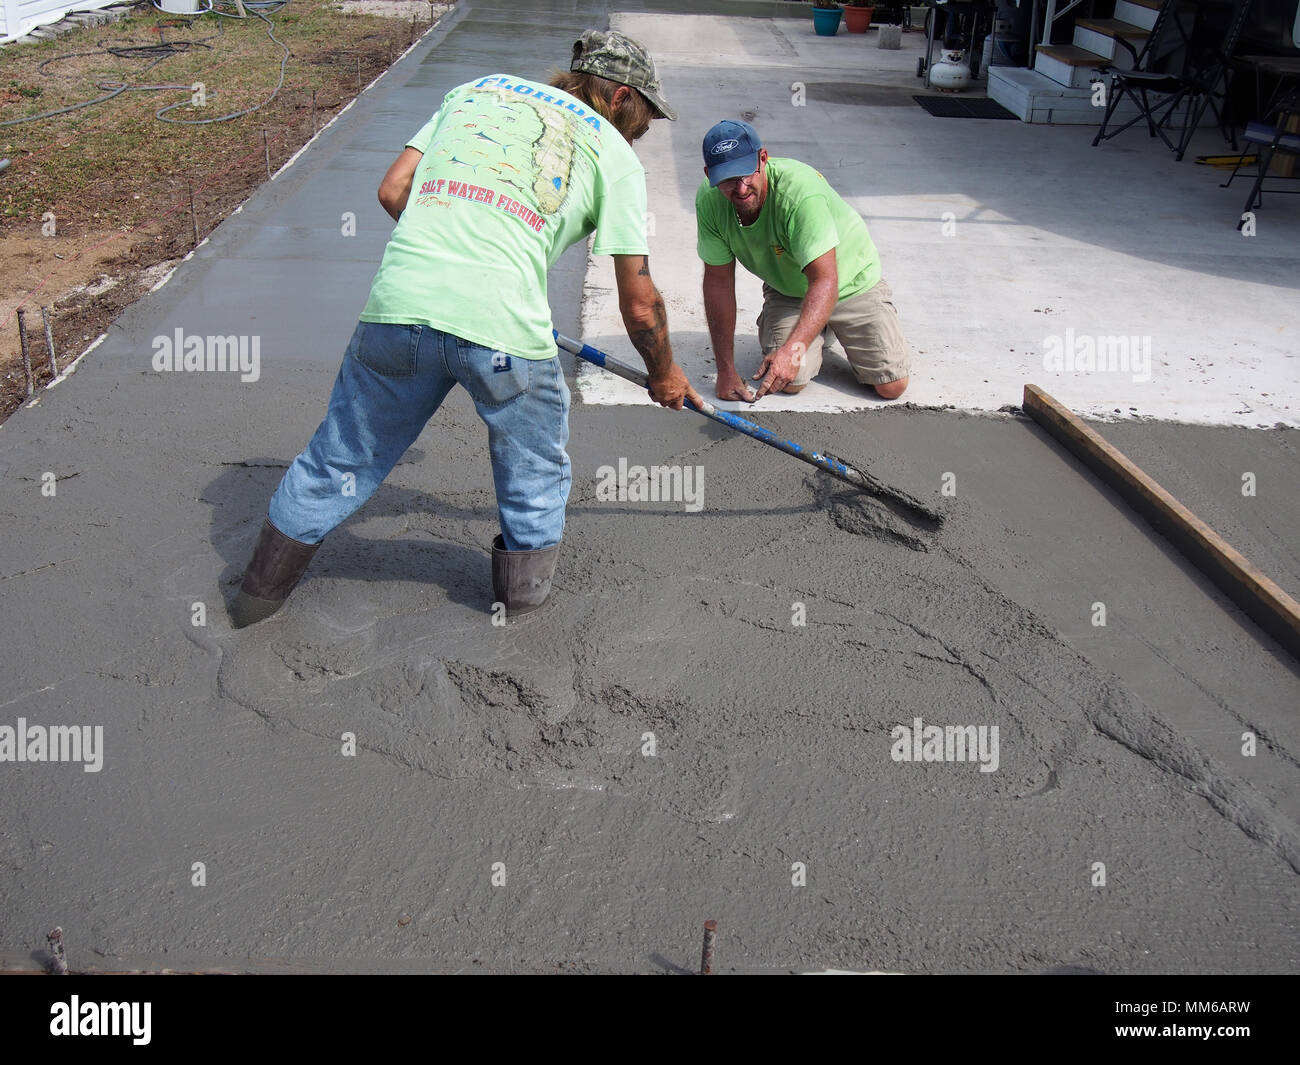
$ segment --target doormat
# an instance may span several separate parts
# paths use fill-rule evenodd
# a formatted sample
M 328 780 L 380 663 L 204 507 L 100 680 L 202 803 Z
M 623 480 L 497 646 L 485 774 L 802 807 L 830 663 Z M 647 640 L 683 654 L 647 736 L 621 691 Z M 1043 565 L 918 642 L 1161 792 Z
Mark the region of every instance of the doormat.
M 991 98 L 963 98 L 955 96 L 942 96 L 916 95 L 912 98 L 931 115 L 938 117 L 994 119 L 1016 119 L 1015 115 Z

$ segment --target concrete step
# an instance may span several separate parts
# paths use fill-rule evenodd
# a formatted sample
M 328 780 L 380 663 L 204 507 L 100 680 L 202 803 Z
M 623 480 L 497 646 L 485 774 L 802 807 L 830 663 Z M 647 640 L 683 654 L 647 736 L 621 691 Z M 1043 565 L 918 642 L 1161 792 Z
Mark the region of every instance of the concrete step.
M 1092 51 L 1073 45 L 1049 45 L 1037 44 L 1035 70 L 1061 86 L 1079 89 L 1087 89 L 1091 83 L 1099 78 L 1097 67 L 1110 63 L 1107 58 Z
M 1154 25 L 1156 17 L 1162 5 L 1162 0 L 1118 0 L 1113 17 L 1146 30 L 1150 30 Z
M 1102 19 L 1080 18 L 1075 23 L 1073 41 L 1074 45 L 1104 57 L 1121 69 L 1132 69 L 1134 64 L 1132 53 L 1116 41 L 1118 37 L 1126 41 L 1136 50 L 1140 51 L 1149 35 L 1149 30 L 1117 19 Z
M 1099 125 L 1105 108 L 1094 104 L 1092 87 L 1082 88 L 1065 86 L 1046 77 L 1038 71 L 1025 68 L 994 66 L 988 72 L 988 95 L 1025 122 L 1037 124 L 1062 124 Z M 1117 108 L 1112 123 L 1120 124 L 1140 114 L 1138 108 L 1126 99 Z M 1172 119 L 1175 125 L 1182 120 L 1181 108 Z
M 61 16 L 57 8 L 40 16 L 43 20 L 33 27 L 22 37 L 4 37 L 0 29 L 0 46 L 17 45 L 52 40 L 82 28 L 92 28 L 109 24 L 127 16 L 134 9 L 123 4 L 111 7 L 93 10 L 73 11 Z M 17 20 L 11 25 L 16 26 Z

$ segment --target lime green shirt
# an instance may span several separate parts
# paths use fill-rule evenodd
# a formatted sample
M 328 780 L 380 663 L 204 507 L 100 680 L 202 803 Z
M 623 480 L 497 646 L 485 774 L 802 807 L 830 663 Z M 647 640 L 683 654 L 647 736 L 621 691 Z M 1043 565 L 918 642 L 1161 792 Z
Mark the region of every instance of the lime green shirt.
M 491 75 L 451 90 L 437 113 L 407 145 L 422 152 L 406 206 L 388 244 L 360 320 L 370 322 L 426 325 L 527 360 L 555 357 L 546 272 L 567 247 L 596 231 L 596 254 L 647 254 L 645 173 L 640 162 L 617 128 L 573 97 L 549 86 L 506 75 Z
M 796 160 L 770 157 L 767 164 L 768 194 L 758 217 L 751 226 L 741 226 L 732 203 L 706 180 L 696 194 L 698 256 L 708 265 L 723 266 L 736 260 L 782 294 L 801 299 L 809 288 L 804 269 L 810 262 L 835 248 L 840 300 L 868 290 L 879 282 L 882 272 L 877 250 L 861 217 L 831 188 L 821 173 Z

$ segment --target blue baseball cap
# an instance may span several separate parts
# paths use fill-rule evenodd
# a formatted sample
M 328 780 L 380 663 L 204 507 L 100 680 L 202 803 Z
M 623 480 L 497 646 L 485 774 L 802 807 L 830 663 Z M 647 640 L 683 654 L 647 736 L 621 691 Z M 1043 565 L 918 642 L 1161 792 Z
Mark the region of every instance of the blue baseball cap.
M 703 141 L 703 156 L 710 184 L 713 188 L 728 179 L 748 176 L 758 169 L 758 154 L 762 146 L 758 133 L 752 126 L 742 121 L 724 120 L 713 126 L 706 134 Z

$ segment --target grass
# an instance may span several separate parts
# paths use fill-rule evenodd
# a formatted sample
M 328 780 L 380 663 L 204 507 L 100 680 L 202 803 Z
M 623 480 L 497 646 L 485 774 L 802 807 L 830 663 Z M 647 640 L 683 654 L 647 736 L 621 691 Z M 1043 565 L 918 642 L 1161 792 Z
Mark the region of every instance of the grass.
M 167 16 L 145 0 L 120 21 L 70 32 L 52 40 L 0 49 L 0 122 L 31 117 L 32 121 L 0 127 L 0 156 L 12 162 L 0 175 L 0 419 L 22 401 L 23 386 L 15 312 L 21 305 L 39 330 L 40 305 L 54 308 L 54 335 L 62 366 L 142 292 L 137 283 L 149 267 L 181 257 L 193 247 L 195 227 L 203 237 L 253 192 L 276 169 L 398 56 L 446 5 L 432 6 L 414 23 L 407 18 L 344 14 L 333 0 L 295 0 L 268 15 L 275 35 L 290 51 L 278 93 L 284 49 L 268 36 L 268 23 L 259 18 Z M 119 284 L 88 299 L 85 288 L 107 270 Z M 111 99 L 45 117 L 38 116 L 113 94 Z M 251 109 L 251 113 L 221 121 L 203 121 Z
M 283 87 L 272 101 L 284 52 L 268 35 L 268 24 L 259 18 L 235 19 L 210 16 L 194 19 L 165 16 L 145 3 L 132 18 L 0 53 L 0 122 L 32 116 L 107 95 L 118 84 L 132 87 L 103 103 L 24 124 L 0 127 L 0 155 L 14 160 L 0 188 L 0 221 L 36 221 L 49 210 L 61 219 L 133 226 L 156 214 L 158 203 L 152 196 L 133 197 L 157 186 L 174 190 L 177 178 L 198 177 L 250 154 L 258 155 L 264 129 L 282 159 L 298 146 L 285 143 L 310 118 L 312 89 L 317 91 L 317 119 L 323 122 L 370 80 L 409 42 L 412 27 L 406 21 L 373 16 L 343 16 L 329 0 L 296 0 L 270 16 L 275 34 L 291 51 Z M 251 114 L 225 122 L 183 125 L 160 122 L 157 110 L 179 103 L 166 117 L 187 123 L 261 106 Z M 192 104 L 196 82 L 207 91 L 204 107 Z M 114 195 L 128 185 L 132 196 Z

